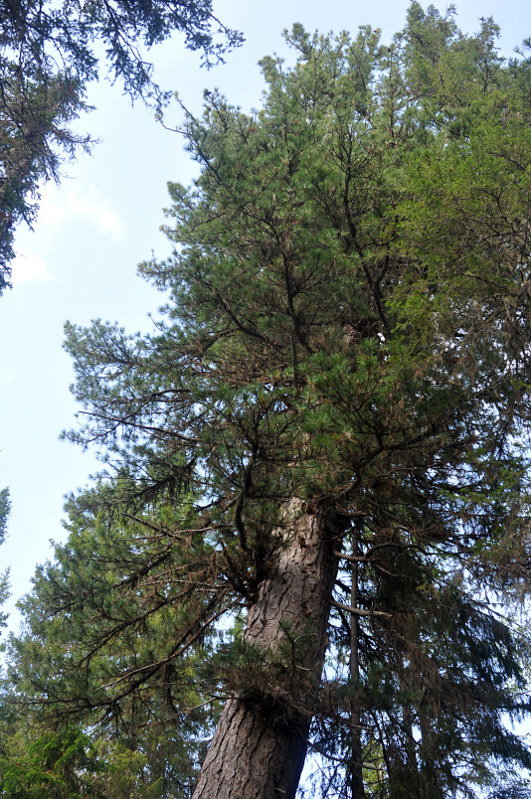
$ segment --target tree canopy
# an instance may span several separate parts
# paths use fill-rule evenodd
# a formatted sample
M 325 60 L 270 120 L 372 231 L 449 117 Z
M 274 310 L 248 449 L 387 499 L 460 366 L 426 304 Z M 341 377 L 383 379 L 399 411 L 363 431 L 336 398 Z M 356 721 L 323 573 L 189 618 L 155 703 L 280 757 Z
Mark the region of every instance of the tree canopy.
M 15 228 L 21 220 L 31 224 L 37 211 L 40 184 L 49 179 L 58 179 L 60 164 L 66 158 L 71 158 L 79 148 L 90 146 L 90 137 L 76 134 L 70 125 L 86 108 L 87 84 L 99 77 L 101 58 L 107 62 L 109 79 L 120 82 L 132 99 L 138 98 L 155 105 L 163 103 L 168 95 L 158 87 L 147 51 L 177 32 L 182 34 L 186 48 L 202 51 L 203 63 L 210 64 L 222 58 L 224 52 L 240 43 L 240 34 L 225 27 L 214 15 L 211 0 L 153 0 L 149 2 L 122 0 L 98 0 L 82 3 L 66 0 L 35 3 L 30 0 L 3 4 L 0 13 L 0 294 L 9 282 Z
M 474 37 L 460 33 L 451 10 L 443 16 L 412 1 L 406 25 L 388 48 L 368 26 L 353 37 L 311 35 L 298 25 L 286 36 L 298 55 L 293 68 L 272 57 L 261 62 L 268 87 L 261 110 L 248 116 L 217 93 L 207 94 L 202 118 L 187 115 L 184 130 L 191 155 L 201 167 L 192 187 L 171 184 L 167 231 L 176 248 L 167 262 L 146 262 L 140 271 L 168 295 L 152 334 L 139 337 L 100 320 L 87 329 L 68 323 L 66 348 L 74 358 L 81 425 L 69 438 L 100 449 L 105 466 L 95 485 L 69 500 L 69 539 L 36 574 L 33 593 L 24 600 L 28 634 L 11 643 L 13 694 L 57 723 L 76 722 L 149 758 L 142 777 L 168 797 L 295 797 L 307 748 L 316 762 L 314 796 L 390 799 L 529 795 L 518 770 L 531 768 L 531 751 L 504 723 L 529 714 L 526 677 L 527 640 L 516 618 L 529 587 L 529 244 L 530 64 L 524 59 L 505 61 L 496 53 L 497 26 L 489 18 Z

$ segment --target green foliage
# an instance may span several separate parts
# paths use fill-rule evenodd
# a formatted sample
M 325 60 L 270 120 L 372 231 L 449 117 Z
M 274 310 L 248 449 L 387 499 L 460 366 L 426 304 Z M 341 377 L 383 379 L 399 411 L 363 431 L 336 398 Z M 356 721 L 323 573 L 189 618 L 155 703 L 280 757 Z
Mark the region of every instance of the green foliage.
M 214 645 L 217 636 L 208 627 L 227 609 L 226 589 L 221 582 L 216 589 L 216 558 L 203 531 L 193 530 L 194 513 L 190 503 L 177 510 L 168 505 L 148 512 L 120 507 L 121 483 L 112 492 L 104 486 L 69 502 L 71 521 L 68 544 L 56 547 L 56 560 L 39 569 L 34 579 L 34 591 L 22 603 L 30 634 L 23 641 L 11 640 L 11 658 L 18 660 L 20 668 L 10 676 L 13 698 L 33 695 L 33 701 L 43 706 L 43 716 L 68 721 L 74 717 L 83 719 L 102 738 L 103 758 L 111 764 L 100 781 L 105 783 L 104 796 L 121 796 L 126 786 L 120 763 L 131 758 L 129 795 L 150 796 L 185 796 L 211 723 L 211 703 L 198 679 L 210 645 Z M 48 703 L 50 683 L 54 682 L 61 704 Z
M 507 730 L 506 719 L 521 720 L 529 711 L 526 679 L 520 654 L 529 644 L 524 631 L 477 599 L 455 575 L 453 579 L 439 571 L 442 558 L 436 557 L 437 569 L 420 562 L 413 548 L 396 553 L 389 543 L 386 554 L 368 556 L 369 536 L 361 542 L 358 591 L 361 604 L 369 599 L 375 612 L 385 610 L 389 615 L 362 620 L 358 642 L 359 676 L 355 683 L 348 673 L 348 621 L 344 613 L 337 616 L 331 635 L 331 650 L 323 699 L 327 713 L 314 721 L 314 739 L 318 751 L 348 761 L 351 703 L 356 701 L 361 720 L 364 761 L 373 779 L 366 778 L 366 797 L 476 797 L 478 786 L 490 786 L 497 777 L 496 760 L 502 758 L 507 779 L 512 766 L 530 768 L 531 760 L 525 741 Z
M 160 105 L 168 97 L 153 80 L 153 67 L 146 57 L 146 50 L 178 31 L 184 36 L 185 47 L 201 51 L 206 65 L 220 60 L 224 52 L 241 42 L 241 35 L 223 26 L 214 15 L 211 0 L 136 2 L 120 0 L 79 3 L 68 0 L 58 3 L 47 0 L 39 3 L 24 0 L 4 5 L 0 11 L 0 171 L 2 177 L 0 196 L 0 294 L 9 283 L 9 263 L 13 257 L 13 240 L 15 228 L 23 220 L 30 225 L 38 210 L 39 187 L 44 180 L 58 179 L 61 160 L 74 156 L 79 147 L 89 147 L 90 138 L 76 135 L 70 125 L 87 107 L 85 101 L 87 83 L 99 77 L 98 43 L 104 46 L 110 79 L 121 82 L 129 96 Z
M 274 697 L 273 672 L 289 669 L 290 630 L 284 625 L 278 647 L 259 656 L 242 638 L 242 617 L 275 574 L 287 504 L 294 499 L 331 510 L 345 521 L 336 554 L 341 563 L 330 619 L 327 667 L 319 695 L 307 695 L 313 745 L 324 759 L 321 795 L 350 796 L 349 761 L 357 735 L 364 757 L 366 799 L 473 797 L 493 786 L 497 771 L 531 767 L 529 749 L 502 722 L 526 716 L 523 634 L 493 609 L 497 601 L 510 614 L 529 588 L 529 245 L 529 103 L 527 63 L 497 57 L 495 24 L 487 19 L 476 37 L 460 34 L 451 9 L 445 17 L 412 2 L 406 27 L 387 49 L 368 26 L 355 37 L 310 35 L 297 25 L 287 37 L 299 55 L 292 70 L 273 57 L 261 61 L 268 88 L 261 111 L 247 116 L 217 93 L 207 94 L 202 118 L 186 117 L 187 144 L 202 170 L 191 188 L 172 184 L 167 232 L 176 248 L 166 263 L 145 263 L 140 270 L 169 296 L 153 334 L 139 338 L 101 320 L 86 329 L 68 323 L 66 348 L 74 358 L 83 425 L 67 436 L 85 446 L 99 444 L 106 468 L 96 486 L 69 501 L 69 540 L 36 575 L 34 591 L 24 602 L 28 633 L 12 643 L 12 686 L 18 702 L 33 703 L 51 718 L 76 718 L 109 741 L 114 733 L 128 752 L 146 754 L 149 787 L 171 796 L 187 796 L 222 700 L 232 691 L 248 698 L 262 679 Z M 294 671 L 303 660 L 294 649 Z
M 31 741 L 23 732 L 18 731 L 11 737 L 4 741 L 0 755 L 0 795 L 16 799 L 80 799 L 87 795 L 84 772 L 95 768 L 94 750 L 87 736 L 72 728 L 55 732 L 41 732 Z M 97 792 L 91 792 L 91 796 L 103 798 L 104 794 Z
M 4 541 L 7 529 L 7 522 L 11 507 L 9 495 L 9 491 L 6 487 L 5 489 L 0 490 L 0 545 Z M 0 573 L 0 609 L 9 597 L 9 571 Z M 0 629 L 6 626 L 7 614 L 0 612 Z
M 0 491 L 0 544 L 4 541 L 7 527 L 7 522 L 11 506 L 8 489 L 5 488 Z
M 77 77 L 64 72 L 44 74 L 34 73 L 31 68 L 26 75 L 20 68 L 16 56 L 10 59 L 10 49 L 3 45 L 0 38 L 0 52 L 2 56 L 0 70 L 0 173 L 2 178 L 0 193 L 0 295 L 10 284 L 10 262 L 14 256 L 13 245 L 15 229 L 22 220 L 31 225 L 37 213 L 40 183 L 49 179 L 58 179 L 60 164 L 64 158 L 70 158 L 78 148 L 88 148 L 89 138 L 73 134 L 69 126 L 85 108 L 83 84 Z

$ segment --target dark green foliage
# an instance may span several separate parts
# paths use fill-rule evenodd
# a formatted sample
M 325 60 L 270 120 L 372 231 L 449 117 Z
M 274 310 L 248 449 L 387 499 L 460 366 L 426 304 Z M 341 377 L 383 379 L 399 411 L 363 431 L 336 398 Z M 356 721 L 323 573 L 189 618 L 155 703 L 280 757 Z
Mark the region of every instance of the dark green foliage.
M 86 85 L 99 76 L 98 44 L 104 47 L 110 79 L 120 82 L 133 99 L 139 97 L 149 103 L 162 104 L 166 96 L 153 80 L 153 67 L 145 55 L 148 49 L 177 32 L 183 33 L 185 47 L 202 51 L 204 62 L 208 64 L 221 59 L 224 52 L 240 43 L 241 35 L 224 27 L 213 14 L 211 0 L 179 0 L 146 2 L 123 0 L 98 0 L 82 3 L 69 0 L 36 3 L 31 0 L 3 4 L 0 15 L 0 294 L 9 283 L 14 231 L 20 220 L 30 224 L 37 213 L 40 183 L 49 179 L 58 179 L 62 159 L 72 157 L 79 147 L 88 147 L 90 138 L 76 135 L 69 126 L 85 109 Z
M 505 63 L 495 53 L 496 26 L 487 19 L 476 37 L 462 36 L 452 18 L 411 3 L 407 26 L 388 49 L 368 27 L 355 38 L 310 36 L 298 25 L 288 37 L 300 56 L 293 70 L 271 57 L 261 62 L 269 88 L 262 110 L 248 117 L 217 94 L 208 94 L 202 119 L 186 118 L 187 143 L 202 172 L 190 189 L 172 184 L 168 234 L 177 247 L 168 262 L 144 264 L 142 273 L 170 295 L 153 334 L 142 338 L 100 321 L 85 329 L 67 325 L 67 348 L 74 358 L 83 425 L 69 436 L 83 445 L 99 444 L 106 467 L 96 487 L 69 502 L 70 540 L 36 576 L 34 593 L 24 601 L 28 635 L 13 644 L 13 681 L 19 700 L 64 720 L 72 716 L 146 754 L 158 768 L 163 734 L 172 738 L 172 773 L 167 796 L 186 796 L 221 701 L 231 692 L 254 697 L 261 678 L 274 697 L 274 674 L 298 668 L 301 643 L 284 626 L 278 647 L 258 659 L 241 639 L 245 612 L 274 571 L 290 501 L 333 510 L 343 521 L 336 548 L 341 567 L 330 622 L 327 665 L 320 692 L 308 692 L 306 712 L 314 718 L 311 743 L 325 762 L 319 796 L 354 796 L 349 761 L 356 737 L 362 750 L 366 799 L 473 797 L 494 786 L 499 766 L 509 773 L 514 795 L 526 796 L 511 770 L 531 765 L 529 750 L 502 722 L 527 715 L 522 631 L 494 610 L 496 601 L 512 613 L 529 586 L 529 207 L 529 175 L 524 166 L 531 151 L 526 62 Z
M 4 541 L 7 529 L 7 522 L 11 506 L 8 488 L 0 490 L 0 545 Z M 0 572 L 0 609 L 9 596 L 9 571 L 4 572 Z M 6 626 L 7 614 L 0 612 L 0 629 Z
M 88 146 L 88 138 L 77 136 L 67 128 L 85 107 L 83 98 L 84 92 L 78 79 L 65 73 L 42 75 L 24 75 L 15 62 L 11 62 L 3 52 L 0 70 L 0 239 L 0 294 L 9 285 L 10 271 L 9 263 L 14 256 L 13 245 L 15 229 L 22 220 L 31 225 L 38 209 L 39 183 L 51 178 L 57 179 L 62 159 L 73 155 L 77 148 Z
M 8 518 L 11 506 L 9 495 L 9 490 L 7 488 L 0 490 L 0 544 L 4 542 L 6 531 Z
M 210 704 L 199 681 L 209 649 L 218 637 L 209 627 L 227 609 L 226 588 L 220 583 L 216 590 L 216 561 L 201 530 L 195 534 L 185 507 L 178 511 L 165 507 L 160 512 L 124 511 L 112 509 L 113 496 L 102 487 L 100 495 L 86 495 L 70 505 L 72 521 L 68 545 L 56 548 L 56 563 L 38 571 L 35 581 L 35 594 L 24 602 L 25 617 L 35 634 L 27 637 L 22 645 L 14 641 L 12 655 L 19 657 L 23 672 L 28 674 L 35 703 L 45 702 L 45 715 L 67 722 L 73 716 L 87 720 L 106 739 L 106 758 L 114 756 L 118 731 L 124 752 L 136 752 L 145 759 L 139 774 L 145 790 L 157 788 L 156 796 L 185 796 L 202 746 L 201 739 L 211 722 Z M 28 685 L 13 674 L 13 690 L 27 692 Z M 55 683 L 55 699 L 48 703 L 50 680 Z M 104 497 L 112 504 L 106 512 L 100 508 Z M 48 645 L 43 649 L 40 641 L 44 638 Z
M 441 572 L 444 556 L 422 563 L 414 547 L 387 545 L 376 558 L 365 535 L 360 551 L 358 592 L 361 605 L 370 600 L 374 611 L 389 614 L 361 620 L 358 644 L 359 678 L 354 683 L 348 672 L 348 614 L 340 612 L 332 629 L 331 653 L 323 695 L 326 723 L 316 716 L 314 733 L 317 750 L 348 762 L 350 735 L 349 717 L 352 699 L 358 703 L 362 728 L 361 739 L 368 769 L 383 769 L 385 774 L 378 783 L 374 778 L 367 789 L 367 797 L 416 797 L 477 796 L 477 785 L 489 785 L 496 778 L 495 761 L 501 757 L 508 780 L 510 764 L 531 767 L 531 758 L 524 742 L 506 729 L 504 718 L 522 719 L 529 711 L 527 685 L 520 658 L 523 648 L 529 646 L 523 630 L 474 597 L 458 575 Z M 326 795 L 344 795 L 343 776 L 331 769 Z

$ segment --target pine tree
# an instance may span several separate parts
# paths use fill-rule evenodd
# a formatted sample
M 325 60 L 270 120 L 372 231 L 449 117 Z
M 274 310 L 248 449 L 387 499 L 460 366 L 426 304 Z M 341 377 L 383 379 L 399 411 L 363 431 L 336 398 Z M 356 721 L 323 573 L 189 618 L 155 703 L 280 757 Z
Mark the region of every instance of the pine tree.
M 67 326 L 67 348 L 74 358 L 83 425 L 69 437 L 101 448 L 106 467 L 97 486 L 70 501 L 70 541 L 36 577 L 34 594 L 25 601 L 29 635 L 12 646 L 18 694 L 47 712 L 109 726 L 138 741 L 159 718 L 186 761 L 194 799 L 295 796 L 308 745 L 330 762 L 321 795 L 381 797 L 464 797 L 493 782 L 499 763 L 531 767 L 529 751 L 501 722 L 527 712 L 518 631 L 492 610 L 500 596 L 507 607 L 527 589 L 529 556 L 527 459 L 529 339 L 529 67 L 525 61 L 504 62 L 495 51 L 496 25 L 487 19 L 476 37 L 462 36 L 450 11 L 445 18 L 413 1 L 405 28 L 387 48 L 370 28 L 361 28 L 356 38 L 310 35 L 297 25 L 287 37 L 299 55 L 293 69 L 270 57 L 261 61 L 268 88 L 261 111 L 247 116 L 215 92 L 206 96 L 203 118 L 185 117 L 188 148 L 202 170 L 191 189 L 173 183 L 167 231 L 176 248 L 166 263 L 145 263 L 142 273 L 170 295 L 152 336 L 131 336 L 115 325 Z M 201 744 L 214 733 L 205 758 Z

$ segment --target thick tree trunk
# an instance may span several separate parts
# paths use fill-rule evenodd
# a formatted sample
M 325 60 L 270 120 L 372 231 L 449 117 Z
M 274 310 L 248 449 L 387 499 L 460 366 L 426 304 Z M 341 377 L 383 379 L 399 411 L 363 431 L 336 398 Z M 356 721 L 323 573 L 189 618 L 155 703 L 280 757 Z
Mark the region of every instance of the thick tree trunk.
M 236 695 L 227 702 L 201 771 L 193 799 L 292 799 L 296 792 L 305 757 L 311 716 L 311 704 L 320 680 L 325 654 L 327 624 L 337 567 L 334 539 L 340 532 L 335 517 L 320 508 L 309 513 L 300 501 L 292 501 L 286 511 L 278 560 L 269 577 L 262 583 L 256 603 L 249 609 L 245 637 L 248 644 L 256 648 L 262 667 L 246 681 Z

